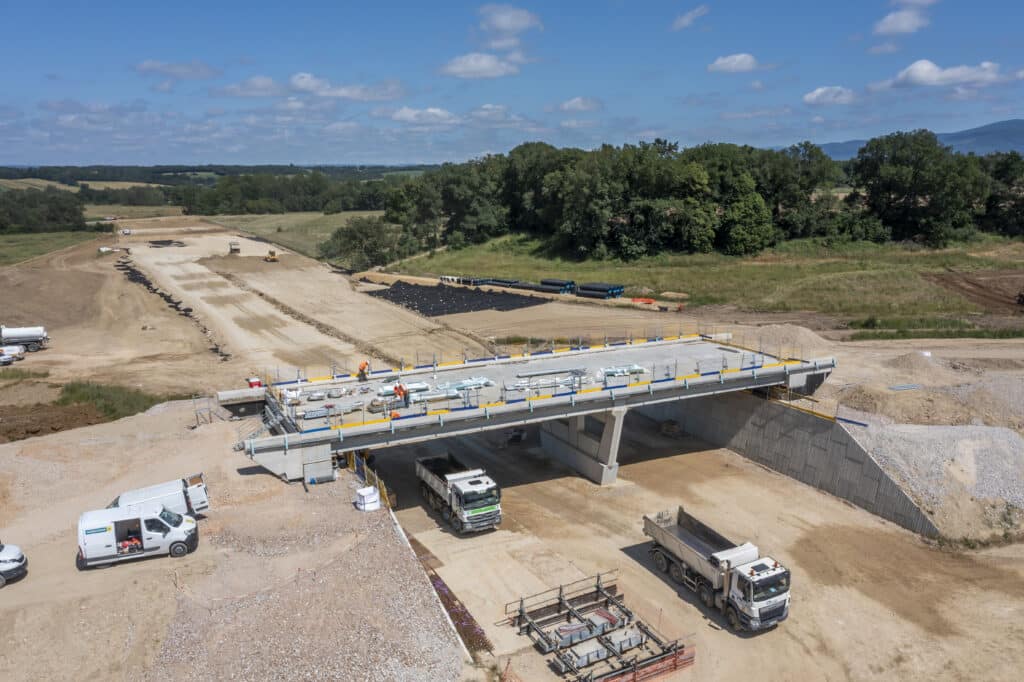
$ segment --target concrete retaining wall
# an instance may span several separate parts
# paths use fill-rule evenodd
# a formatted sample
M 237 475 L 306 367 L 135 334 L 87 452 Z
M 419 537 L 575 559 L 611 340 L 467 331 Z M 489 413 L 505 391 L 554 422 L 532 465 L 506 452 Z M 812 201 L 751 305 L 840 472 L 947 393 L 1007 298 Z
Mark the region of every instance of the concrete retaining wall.
M 933 537 L 938 535 L 938 530 L 932 521 L 882 469 L 866 450 L 854 439 L 842 424 L 823 419 L 750 394 L 736 393 L 638 408 L 641 414 L 659 421 L 670 419 L 678 421 L 682 430 L 718 447 L 727 448 L 763 465 L 846 500 L 870 512 L 917 533 Z

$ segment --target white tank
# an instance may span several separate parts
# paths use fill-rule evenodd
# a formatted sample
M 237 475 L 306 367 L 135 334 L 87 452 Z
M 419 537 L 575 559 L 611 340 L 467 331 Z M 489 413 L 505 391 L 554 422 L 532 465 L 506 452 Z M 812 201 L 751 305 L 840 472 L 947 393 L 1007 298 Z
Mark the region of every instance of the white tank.
M 0 327 L 0 340 L 6 344 L 15 344 L 28 341 L 39 341 L 48 338 L 44 327 Z

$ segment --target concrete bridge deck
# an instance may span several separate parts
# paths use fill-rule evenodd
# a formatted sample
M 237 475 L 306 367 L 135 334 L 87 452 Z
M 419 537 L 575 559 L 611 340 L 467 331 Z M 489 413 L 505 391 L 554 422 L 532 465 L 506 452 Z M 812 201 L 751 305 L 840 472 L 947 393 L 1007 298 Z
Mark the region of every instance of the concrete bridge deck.
M 812 392 L 835 367 L 835 359 L 803 360 L 782 358 L 730 345 L 726 336 L 715 338 L 700 336 L 648 340 L 597 347 L 566 348 L 520 356 L 501 356 L 445 365 L 371 371 L 368 382 L 349 374 L 302 382 L 279 382 L 265 391 L 264 420 L 272 436 L 245 441 L 245 452 L 269 470 L 290 480 L 328 475 L 333 452 L 386 447 L 547 421 L 552 453 L 581 471 L 587 477 L 600 482 L 614 480 L 621 417 L 628 408 L 779 385 Z M 593 414 L 606 425 L 599 439 L 589 436 L 582 417 Z M 409 405 L 396 401 L 391 387 L 397 380 L 412 389 Z M 237 391 L 221 395 L 224 405 L 237 399 Z

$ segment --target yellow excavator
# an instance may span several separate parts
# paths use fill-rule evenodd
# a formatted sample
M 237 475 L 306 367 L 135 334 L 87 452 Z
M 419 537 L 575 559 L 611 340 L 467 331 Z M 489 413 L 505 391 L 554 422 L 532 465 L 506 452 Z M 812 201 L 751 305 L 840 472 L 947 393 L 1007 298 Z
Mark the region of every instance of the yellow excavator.
M 280 261 L 277 255 L 276 250 L 270 249 L 267 254 L 264 258 L 264 261 L 269 263 L 271 262 L 275 263 Z

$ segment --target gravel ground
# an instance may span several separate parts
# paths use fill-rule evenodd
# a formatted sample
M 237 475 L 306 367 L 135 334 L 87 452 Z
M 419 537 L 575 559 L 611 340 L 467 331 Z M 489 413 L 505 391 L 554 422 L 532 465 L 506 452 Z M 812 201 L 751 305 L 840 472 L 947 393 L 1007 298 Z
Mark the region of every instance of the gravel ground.
M 388 512 L 359 513 L 351 508 L 352 487 L 343 479 L 335 483 L 311 488 L 301 516 L 316 519 L 296 529 L 288 519 L 257 537 L 245 526 L 229 522 L 205 536 L 210 543 L 232 552 L 232 560 L 223 563 L 217 572 L 234 571 L 241 564 L 282 560 L 282 552 L 315 550 L 313 564 L 297 568 L 289 579 L 266 585 L 255 577 L 250 593 L 223 598 L 200 597 L 202 590 L 184 589 L 178 599 L 178 610 L 147 680 L 198 679 L 258 680 L 284 679 L 394 681 L 457 680 L 463 663 L 460 647 L 436 600 L 422 567 L 399 537 Z M 355 543 L 332 557 L 327 544 L 348 539 Z
M 515 293 L 495 292 L 440 285 L 436 286 L 424 286 L 398 281 L 388 288 L 370 293 L 370 295 L 388 300 L 429 317 L 486 310 L 506 311 L 545 304 L 549 300 Z

